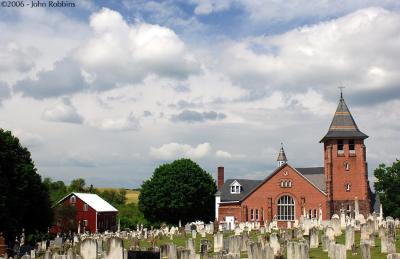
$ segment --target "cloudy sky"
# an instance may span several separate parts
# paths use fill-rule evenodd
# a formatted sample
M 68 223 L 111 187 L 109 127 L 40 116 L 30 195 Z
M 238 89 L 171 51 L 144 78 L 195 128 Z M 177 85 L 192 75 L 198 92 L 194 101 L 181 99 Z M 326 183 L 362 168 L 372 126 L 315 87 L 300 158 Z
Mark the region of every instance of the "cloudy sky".
M 215 176 L 217 166 L 224 165 L 226 178 L 263 179 L 276 167 L 276 157 L 282 141 L 290 164 L 297 167 L 322 166 L 322 145 L 319 141 L 327 131 L 339 99 L 339 86 L 344 84 L 345 99 L 360 129 L 371 137 L 366 142 L 370 176 L 379 163 L 390 163 L 399 157 L 400 147 L 397 143 L 400 126 L 400 3 L 396 0 L 315 1 L 311 0 L 278 1 L 272 0 L 177 0 L 154 1 L 140 0 L 116 1 L 76 1 L 76 8 L 0 8 L 0 127 L 11 130 L 30 150 L 41 176 L 66 181 L 81 177 L 94 186 L 138 187 L 158 165 L 182 157 L 189 157 Z

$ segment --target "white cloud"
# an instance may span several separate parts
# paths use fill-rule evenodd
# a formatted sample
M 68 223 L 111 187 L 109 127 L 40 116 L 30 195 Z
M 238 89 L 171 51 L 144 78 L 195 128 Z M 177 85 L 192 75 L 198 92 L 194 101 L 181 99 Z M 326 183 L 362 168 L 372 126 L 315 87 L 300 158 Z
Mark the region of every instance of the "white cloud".
M 26 146 L 31 149 L 36 148 L 42 145 L 43 143 L 43 137 L 38 134 L 26 131 L 27 130 L 17 129 L 12 132 L 16 137 L 18 137 L 23 146 Z
M 58 104 L 54 107 L 49 108 L 45 109 L 42 115 L 42 119 L 49 121 L 58 122 L 73 123 L 80 124 L 84 121 L 82 117 L 78 112 L 69 99 L 65 98 L 64 98 L 61 103 Z
M 90 17 L 90 26 L 94 32 L 94 36 L 81 46 L 75 55 L 86 72 L 96 78 L 94 84 L 95 88 L 105 89 L 113 87 L 117 84 L 132 83 L 139 82 L 149 75 L 154 74 L 161 76 L 183 78 L 187 77 L 190 74 L 199 72 L 199 66 L 197 61 L 186 49 L 184 42 L 171 29 L 157 25 L 144 23 L 128 24 L 119 12 L 104 8 Z
M 165 144 L 158 148 L 150 147 L 150 155 L 157 159 L 166 160 L 170 160 L 184 157 L 197 159 L 198 158 L 202 158 L 208 155 L 211 149 L 211 145 L 208 142 L 200 144 L 195 147 L 193 147 L 187 144 L 182 144 L 171 142 L 173 143 Z
M 397 72 L 400 68 L 399 44 L 400 40 L 400 14 L 379 8 L 368 8 L 331 21 L 289 31 L 280 35 L 251 38 L 240 41 L 225 44 L 220 66 L 233 80 L 257 93 L 264 93 L 259 89 L 279 89 L 286 92 L 303 92 L 310 88 L 317 88 L 324 95 L 331 95 L 338 91 L 336 87 L 343 83 L 348 87 L 345 92 L 379 89 L 395 85 L 400 82 L 400 76 Z
M 113 118 L 103 119 L 102 121 L 95 123 L 94 124 L 95 127 L 105 130 L 118 131 L 131 131 L 138 130 L 140 126 L 140 122 L 132 113 L 127 116 L 128 117 L 117 118 Z
M 217 150 L 215 154 L 217 158 L 228 159 L 245 158 L 246 156 L 242 154 L 233 154 L 229 152 L 221 150 Z

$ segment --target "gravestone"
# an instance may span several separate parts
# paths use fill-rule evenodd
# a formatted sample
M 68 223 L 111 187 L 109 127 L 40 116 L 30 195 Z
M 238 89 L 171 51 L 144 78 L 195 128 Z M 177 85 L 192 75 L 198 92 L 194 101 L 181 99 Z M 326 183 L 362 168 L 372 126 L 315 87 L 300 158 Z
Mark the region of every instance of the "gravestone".
M 189 250 L 191 254 L 195 254 L 195 247 L 194 240 L 190 238 L 187 241 L 186 246 L 187 250 Z
M 214 252 L 218 252 L 222 251 L 223 247 L 223 234 L 220 232 L 216 232 L 218 233 L 214 234 Z
M 400 259 L 400 253 L 391 253 L 393 254 L 388 254 L 387 257 L 387 259 Z
M 371 259 L 371 256 L 370 245 L 366 243 L 362 243 L 360 246 L 361 252 L 361 258 L 364 259 Z
M 98 254 L 97 244 L 96 240 L 89 238 L 87 238 L 83 240 L 80 245 L 80 255 L 82 258 L 83 259 L 96 259 Z
M 333 258 L 336 259 L 345 259 L 347 258 L 346 249 L 345 245 L 341 244 L 336 244 L 334 249 L 334 254 Z
M 351 248 L 355 241 L 355 232 L 353 227 L 352 226 L 348 226 L 346 227 L 345 236 L 345 244 L 346 250 L 351 250 Z
M 309 237 L 310 241 L 310 248 L 318 248 L 319 244 L 319 242 L 318 229 L 314 227 L 310 229 L 309 233 L 310 233 Z
M 108 250 L 104 258 L 107 259 L 123 259 L 124 257 L 123 239 L 116 237 L 114 237 L 107 240 L 107 244 Z

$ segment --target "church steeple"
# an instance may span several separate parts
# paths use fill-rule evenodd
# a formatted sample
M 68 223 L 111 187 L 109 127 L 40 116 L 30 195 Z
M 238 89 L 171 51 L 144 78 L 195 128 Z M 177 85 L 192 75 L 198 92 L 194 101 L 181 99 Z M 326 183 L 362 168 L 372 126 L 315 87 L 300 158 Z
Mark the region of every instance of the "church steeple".
M 369 137 L 359 130 L 344 100 L 342 90 L 341 92 L 339 103 L 328 131 L 326 135 L 322 138 L 320 142 L 324 142 L 330 139 L 365 139 Z
M 281 146 L 277 159 L 278 168 L 279 167 L 286 163 L 287 161 L 287 160 L 283 146 L 282 142 L 281 145 Z

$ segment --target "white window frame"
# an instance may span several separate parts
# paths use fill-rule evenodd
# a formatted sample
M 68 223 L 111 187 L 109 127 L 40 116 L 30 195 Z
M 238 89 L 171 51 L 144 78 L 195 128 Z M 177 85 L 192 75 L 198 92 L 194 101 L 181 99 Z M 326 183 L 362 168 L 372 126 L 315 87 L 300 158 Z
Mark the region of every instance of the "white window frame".
M 293 197 L 288 195 L 283 195 L 278 199 L 277 206 L 277 217 L 278 221 L 294 221 L 295 219 L 295 201 Z
M 76 204 L 76 196 L 72 195 L 70 198 L 70 204 Z
M 89 208 L 88 204 L 85 203 L 83 206 L 83 211 L 88 211 L 88 206 Z
M 88 225 L 88 220 L 83 220 L 82 223 L 84 227 L 87 227 Z
M 255 221 L 258 221 L 259 219 L 259 210 L 257 209 L 255 209 Z
M 230 186 L 230 190 L 231 194 L 240 194 L 241 190 L 241 186 L 238 181 L 235 180 Z
M 250 211 L 250 220 L 253 221 L 254 221 L 254 211 L 252 208 Z

